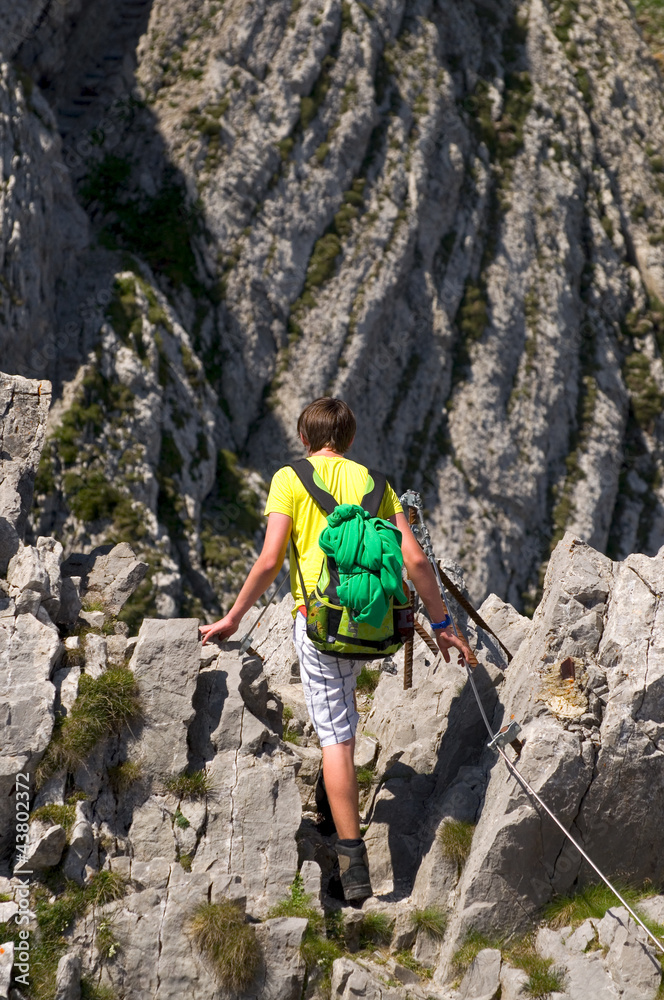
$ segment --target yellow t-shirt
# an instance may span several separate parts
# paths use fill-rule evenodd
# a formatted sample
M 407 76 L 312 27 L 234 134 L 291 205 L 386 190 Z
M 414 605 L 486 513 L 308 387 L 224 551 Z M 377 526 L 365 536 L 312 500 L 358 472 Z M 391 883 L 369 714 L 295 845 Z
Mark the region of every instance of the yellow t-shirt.
M 285 514 L 293 518 L 292 534 L 298 553 L 303 578 L 308 594 L 314 589 L 322 568 L 323 554 L 318 544 L 319 535 L 327 525 L 326 515 L 305 489 L 294 470 L 288 466 L 277 471 L 273 477 L 265 509 L 265 515 L 275 512 Z M 309 459 L 328 490 L 339 503 L 360 503 L 365 491 L 368 473 L 367 467 L 341 457 L 315 456 Z M 378 511 L 378 516 L 386 519 L 403 510 L 395 492 L 388 483 Z M 295 601 L 295 610 L 305 602 L 294 558 L 290 561 L 291 590 Z

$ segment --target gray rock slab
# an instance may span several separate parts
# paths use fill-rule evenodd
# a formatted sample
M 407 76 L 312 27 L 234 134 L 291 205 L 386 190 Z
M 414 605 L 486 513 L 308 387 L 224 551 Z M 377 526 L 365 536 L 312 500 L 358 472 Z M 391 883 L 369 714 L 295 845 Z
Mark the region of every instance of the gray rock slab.
M 609 947 L 606 963 L 610 973 L 625 1000 L 652 1000 L 657 995 L 661 980 L 662 965 L 654 956 L 652 948 L 643 943 L 647 937 L 640 926 L 636 924 L 623 907 L 610 908 L 597 926 L 599 943 Z
M 56 623 L 59 619 L 61 604 L 61 566 L 63 555 L 63 547 L 61 542 L 52 537 L 39 536 L 36 545 L 43 565 L 48 575 L 48 591 L 44 600 L 44 606 L 51 619 Z
M 319 864 L 313 860 L 305 860 L 300 869 L 300 875 L 302 879 L 304 892 L 310 896 L 310 904 L 322 913 L 321 869 Z
M 104 636 L 93 633 L 89 633 L 85 638 L 84 642 L 85 664 L 85 673 L 91 677 L 96 679 L 106 670 L 107 664 L 107 642 Z
M 464 976 L 459 988 L 459 993 L 462 1000 L 493 1000 L 500 986 L 501 954 L 500 950 L 488 948 L 480 951 Z
M 98 555 L 93 562 L 86 579 L 84 594 L 85 600 L 100 600 L 109 613 L 117 615 L 127 601 L 145 577 L 149 566 L 138 558 L 127 543 L 123 542 L 114 546 L 109 552 Z
M 501 1000 L 527 1000 L 529 994 L 526 989 L 529 977 L 523 970 L 513 968 L 503 962 L 500 975 L 501 995 Z
M 521 614 L 510 604 L 501 600 L 496 594 L 490 594 L 478 609 L 481 616 L 493 630 L 504 645 L 515 656 L 529 631 L 531 626 L 531 620 Z M 493 652 L 497 657 L 499 662 L 505 663 L 505 656 L 504 652 L 491 635 L 480 629 L 482 642 L 489 647 L 494 646 Z
M 300 947 L 308 923 L 306 919 L 294 917 L 281 917 L 267 920 L 256 927 L 256 934 L 262 954 L 261 968 L 258 972 L 256 986 L 251 988 L 263 1000 L 299 1000 L 302 994 L 305 970 L 305 964 L 300 952 Z
M 4 924 L 10 921 L 15 916 L 18 911 L 18 904 L 11 900 L 0 903 L 0 923 Z
M 605 674 L 607 687 L 594 780 L 585 796 L 577 824 L 589 854 L 602 870 L 624 872 L 637 883 L 647 879 L 657 886 L 664 876 L 664 857 L 658 848 L 664 815 L 654 804 L 664 801 L 664 646 L 664 603 L 656 596 L 664 591 L 664 565 L 661 559 L 635 554 L 613 568 L 615 580 L 608 605 L 602 637 L 596 653 L 597 664 Z M 630 789 L 629 797 L 623 793 L 626 787 Z
M 287 594 L 270 608 L 253 635 L 252 645 L 263 658 L 267 675 L 272 689 L 281 689 L 289 685 L 292 677 L 292 664 L 298 660 L 292 638 L 293 626 L 292 608 L 293 600 L 291 594 Z M 245 626 L 249 626 L 256 616 L 253 610 L 243 620 L 240 630 L 240 634 L 247 630 Z
M 664 925 L 664 896 L 658 895 L 638 902 L 638 911 L 659 924 Z
M 521 725 L 524 744 L 518 766 L 522 774 L 565 825 L 579 824 L 578 813 L 586 808 L 587 795 L 598 775 L 595 744 L 580 729 L 569 728 L 577 714 L 585 711 L 589 670 L 596 667 L 597 637 L 589 648 L 587 638 L 578 639 L 575 626 L 590 613 L 603 613 L 614 581 L 612 562 L 568 533 L 555 549 L 548 566 L 543 597 L 525 637 L 506 673 L 501 692 L 501 705 L 494 718 L 494 729 L 513 716 Z M 443 981 L 451 967 L 447 966 L 470 926 L 487 931 L 527 930 L 528 921 L 555 892 L 569 892 L 579 871 L 580 858 L 553 823 L 543 822 L 523 789 L 510 776 L 505 764 L 486 751 L 486 761 L 494 763 L 470 854 L 459 881 L 457 905 L 451 918 L 441 959 Z M 560 665 L 568 657 L 575 658 L 575 677 L 571 683 L 561 678 Z M 620 824 L 616 823 L 604 828 L 604 838 L 617 846 L 623 834 Z
M 78 695 L 78 689 L 80 677 L 82 672 L 81 667 L 77 666 L 65 666 L 57 668 L 54 672 L 52 680 L 57 692 L 57 699 L 58 707 L 66 714 L 69 712 Z
M 22 546 L 10 561 L 7 571 L 7 579 L 9 586 L 9 594 L 14 599 L 17 614 L 29 612 L 36 615 L 40 604 L 50 595 L 50 581 L 48 572 L 43 563 L 39 550 L 32 546 Z
M 621 992 L 610 975 L 600 951 L 592 951 L 585 954 L 575 949 L 567 949 L 561 932 L 542 927 L 537 934 L 536 943 L 537 950 L 543 957 L 552 959 L 557 967 L 564 973 L 565 983 L 565 994 L 574 1000 L 586 1000 L 591 997 L 595 1000 L 617 1000 Z
M 402 1000 L 403 995 L 400 990 L 388 987 L 372 976 L 370 972 L 348 958 L 336 959 L 333 965 L 331 991 L 331 997 L 335 1000 L 356 1000 L 359 996 L 363 1000 Z
M 39 821 L 33 821 L 30 825 L 30 837 L 27 866 L 39 871 L 57 865 L 60 861 L 67 842 L 66 831 L 58 824 L 47 826 Z
M 36 473 L 44 441 L 47 420 L 51 399 L 51 383 L 45 380 L 36 380 L 0 373 L 0 577 L 5 574 L 9 561 L 17 551 L 24 535 L 28 515 L 31 507 Z
M 175 803 L 171 796 L 152 795 L 143 803 L 134 809 L 132 823 L 129 833 L 129 840 L 134 858 L 138 861 L 150 862 L 156 859 L 164 859 L 170 863 L 176 861 L 176 840 L 174 832 L 174 821 Z
M 195 713 L 192 703 L 200 667 L 198 619 L 178 619 L 166 620 L 146 619 L 142 625 L 130 665 L 137 679 L 144 716 L 144 722 L 135 757 L 140 760 L 144 774 L 157 780 L 179 774 L 187 767 L 187 731 Z
M 62 956 L 58 963 L 56 978 L 56 989 L 55 1000 L 80 1000 L 81 994 L 81 974 L 82 964 L 80 955 L 69 952 Z
M 57 624 L 72 625 L 76 622 L 82 607 L 82 603 L 80 597 L 80 577 L 68 577 L 64 576 L 61 581 L 60 592 L 60 607 L 57 616 L 55 620 Z
M 252 915 L 264 917 L 271 905 L 283 898 L 297 871 L 297 846 L 295 838 L 301 819 L 301 802 L 295 777 L 296 758 L 261 721 L 251 714 L 243 698 L 242 663 L 235 650 L 223 650 L 214 669 L 202 672 L 195 700 L 196 718 L 190 729 L 191 752 L 207 760 L 211 789 L 207 796 L 207 823 L 193 862 L 193 872 L 202 872 L 217 864 L 226 872 L 240 877 L 246 889 L 248 906 Z
M 89 819 L 89 808 L 86 802 L 77 802 L 75 819 L 63 867 L 64 874 L 69 878 L 81 884 L 86 880 L 86 870 L 89 866 L 96 868 L 96 858 L 97 852 L 94 831 Z
M 3 610 L 13 610 L 9 602 L 0 599 L 0 719 L 3 727 L 0 763 L 0 856 L 6 850 L 13 847 L 13 825 L 11 821 L 15 808 L 11 792 L 18 771 L 33 773 L 51 737 L 54 719 L 55 688 L 50 679 L 52 668 L 62 650 L 57 629 L 28 613 L 15 617 L 11 614 L 3 614 Z

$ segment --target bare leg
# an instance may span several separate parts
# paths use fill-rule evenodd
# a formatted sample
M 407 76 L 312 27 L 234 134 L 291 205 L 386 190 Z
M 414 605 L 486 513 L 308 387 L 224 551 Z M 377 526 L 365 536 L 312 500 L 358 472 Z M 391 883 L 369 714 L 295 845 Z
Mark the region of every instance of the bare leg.
M 325 788 L 339 838 L 344 841 L 360 838 L 359 811 L 359 795 L 354 763 L 355 737 L 350 740 L 322 748 L 323 770 Z

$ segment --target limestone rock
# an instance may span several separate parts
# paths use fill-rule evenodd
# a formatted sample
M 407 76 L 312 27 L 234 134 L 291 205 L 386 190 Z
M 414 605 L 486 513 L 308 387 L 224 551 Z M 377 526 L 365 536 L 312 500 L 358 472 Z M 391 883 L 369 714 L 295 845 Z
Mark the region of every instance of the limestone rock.
M 82 607 L 82 603 L 80 597 L 80 577 L 70 577 L 66 576 L 61 579 L 60 599 L 60 607 L 56 621 L 57 624 L 71 625 L 76 622 Z
M 7 923 L 12 920 L 18 911 L 18 904 L 10 900 L 11 901 L 6 901 L 0 904 L 0 923 Z
M 643 944 L 648 939 L 642 929 L 636 924 L 623 907 L 610 908 L 598 924 L 597 929 L 600 945 L 609 946 L 606 962 L 609 972 L 626 1000 L 652 1000 L 657 995 L 661 981 L 662 968 L 658 959 L 654 957 L 654 949 Z
M 351 1000 L 356 997 L 361 997 L 365 1000 L 402 1000 L 400 991 L 386 986 L 372 977 L 370 973 L 348 958 L 336 959 L 333 965 L 331 995 L 334 1000 Z
M 189 740 L 193 762 L 198 766 L 206 762 L 211 788 L 207 796 L 207 823 L 193 862 L 193 872 L 204 872 L 220 864 L 224 870 L 240 876 L 247 893 L 247 905 L 253 915 L 264 917 L 271 905 L 282 899 L 297 870 L 297 850 L 294 837 L 301 820 L 301 802 L 295 779 L 295 759 L 274 733 L 248 710 L 241 693 L 243 666 L 235 643 L 227 643 L 228 649 L 221 652 L 215 670 L 201 672 L 194 700 L 196 717 L 190 729 Z M 257 815 L 264 817 L 261 823 L 254 821 Z
M 67 714 L 75 702 L 78 695 L 78 687 L 81 674 L 81 668 L 77 666 L 66 666 L 57 668 L 53 675 L 53 683 L 55 687 L 57 695 L 57 701 L 56 708 Z
M 5 574 L 10 559 L 15 555 L 23 538 L 33 496 L 34 482 L 45 433 L 45 428 L 51 397 L 51 384 L 15 376 L 0 374 L 0 577 Z
M 15 809 L 14 800 L 9 797 L 18 771 L 33 773 L 50 739 L 54 722 L 55 688 L 50 679 L 52 668 L 61 652 L 61 645 L 57 631 L 47 618 L 41 620 L 28 613 L 14 616 L 13 602 L 0 599 L 0 714 L 4 723 L 2 756 L 0 760 L 0 855 L 14 848 L 12 818 Z
M 280 917 L 267 920 L 255 929 L 262 953 L 262 967 L 257 976 L 256 993 L 262 1000 L 297 1000 L 301 997 L 305 970 L 305 964 L 300 952 L 300 947 L 307 925 L 307 920 L 296 917 Z
M 67 840 L 66 831 L 58 824 L 46 825 L 34 820 L 30 827 L 30 844 L 28 854 L 29 867 L 40 870 L 55 866 L 60 862 Z
M 86 802 L 77 802 L 75 818 L 63 867 L 66 876 L 82 885 L 85 880 L 87 867 L 98 868 L 96 861 L 97 850 L 93 828 L 88 817 L 88 808 Z
M 486 731 L 466 681 L 465 671 L 454 660 L 448 665 L 439 657 L 435 660 L 424 645 L 416 642 L 414 660 L 414 682 L 411 690 L 403 691 L 403 651 L 395 657 L 398 667 L 397 675 L 382 672 L 365 725 L 381 746 L 374 771 L 381 784 L 368 809 L 366 839 L 375 893 L 395 891 L 411 893 L 422 854 L 427 855 L 435 841 L 435 831 L 447 809 L 458 819 L 454 796 L 441 806 L 461 767 L 468 766 L 484 743 Z M 476 671 L 476 681 L 489 711 L 493 711 L 497 697 L 497 684 L 502 680 L 502 669 L 493 662 L 490 650 L 486 647 L 478 652 L 481 664 Z M 432 865 L 444 880 L 443 869 L 437 867 L 438 855 L 431 854 L 426 870 Z M 471 793 L 476 809 L 480 799 Z M 472 807 L 467 821 L 475 820 Z M 436 888 L 432 888 L 431 897 L 436 897 Z
M 619 993 L 603 960 L 601 952 L 592 951 L 587 954 L 580 953 L 576 948 L 567 949 L 562 933 L 549 929 L 539 929 L 536 942 L 537 949 L 544 957 L 553 959 L 557 967 L 564 971 L 565 985 L 565 994 L 576 1000 L 585 997 L 592 997 L 598 1000 L 615 1000 Z
M 316 861 L 310 860 L 306 860 L 301 864 L 300 873 L 303 883 L 304 892 L 310 897 L 311 905 L 318 910 L 322 914 L 323 911 L 321 894 L 321 871 L 320 866 Z
M 107 666 L 107 642 L 104 636 L 89 632 L 84 641 L 85 659 L 85 673 L 94 678 L 98 678 L 105 670 Z
M 88 219 L 74 196 L 71 176 L 62 161 L 62 145 L 52 109 L 37 86 L 17 73 L 9 54 L 25 42 L 36 24 L 50 25 L 52 14 L 62 24 L 79 5 L 81 0 L 74 0 L 73 6 L 32 2 L 17 6 L 5 1 L 3 7 L 12 9 L 2 41 L 3 62 L 0 74 L 0 109 L 7 124 L 2 137 L 2 162 L 12 163 L 12 178 L 3 198 L 0 246 L 5 292 L 0 351 L 3 371 L 18 372 L 44 380 L 48 373 L 53 377 L 58 367 L 80 361 L 80 350 L 88 347 L 80 337 L 80 322 L 71 324 L 76 314 L 58 318 L 58 308 L 67 289 L 77 295 L 82 290 L 77 264 L 78 254 L 85 249 L 88 239 Z M 20 394 L 33 395 L 36 408 L 43 406 L 46 415 L 50 393 L 50 383 L 16 381 Z M 43 430 L 34 436 L 34 451 L 38 455 L 43 439 Z M 27 440 L 35 409 L 21 432 Z M 39 384 L 45 398 L 38 399 Z
M 46 611 L 55 623 L 59 620 L 61 608 L 61 589 L 62 585 L 61 574 L 61 566 L 63 555 L 63 548 L 60 542 L 54 538 L 40 536 L 37 540 L 36 546 L 48 577 L 48 592 L 43 602 Z
M 664 924 L 664 896 L 657 895 L 643 900 L 639 904 L 639 911 L 655 922 L 660 924 Z
M 106 617 L 104 612 L 99 610 L 90 611 L 82 610 L 78 616 L 80 620 L 92 628 L 101 629 L 105 622 Z
M 138 640 L 130 664 L 137 680 L 145 718 L 138 751 L 145 774 L 158 779 L 177 775 L 187 767 L 187 728 L 194 717 L 195 711 L 192 703 L 200 667 L 198 621 L 194 619 L 176 619 L 168 621 L 147 618 L 141 627 Z
M 119 543 L 105 553 L 101 553 L 94 558 L 86 579 L 85 598 L 92 601 L 99 600 L 110 614 L 117 615 L 144 578 L 148 569 L 147 564 L 137 559 L 131 547 L 126 543 Z
M 48 574 L 42 563 L 38 550 L 32 547 L 22 547 L 10 561 L 7 571 L 7 578 L 10 588 L 10 596 L 14 597 L 17 614 L 28 612 L 36 616 L 41 603 L 50 592 L 50 587 Z
M 56 979 L 56 989 L 55 1000 L 80 1000 L 81 994 L 81 956 L 69 952 L 62 956 L 58 963 Z
M 501 1000 L 527 1000 L 528 994 L 526 988 L 529 978 L 527 974 L 523 970 L 515 969 L 503 962 L 500 975 L 501 995 Z
M 500 986 L 501 954 L 499 949 L 486 948 L 480 951 L 465 975 L 460 986 L 460 997 L 464 1000 L 492 1000 Z
M 661 821 L 649 792 L 659 782 L 659 750 L 646 745 L 657 727 L 660 668 L 657 649 L 646 654 L 647 639 L 660 613 L 654 595 L 661 587 L 661 561 L 638 556 L 616 566 L 569 533 L 558 545 L 549 564 L 542 602 L 508 671 L 501 696 L 502 708 L 494 717 L 494 729 L 512 716 L 523 726 L 524 745 L 518 768 L 604 870 L 630 871 L 636 879 L 659 878 L 661 861 L 649 845 L 657 842 L 656 824 Z M 579 855 L 549 823 L 541 820 L 523 791 L 506 777 L 504 764 L 494 765 L 470 855 L 458 885 L 458 900 L 441 958 L 442 969 L 467 927 L 500 926 L 504 931 L 520 923 L 513 902 L 517 896 L 525 910 L 534 914 L 553 892 L 567 893 L 582 869 Z M 627 802 L 614 785 L 615 769 L 602 764 L 617 755 L 626 731 L 636 752 L 627 765 L 634 796 Z M 603 707 L 599 732 L 577 721 L 594 697 Z M 607 836 L 606 816 L 611 809 L 612 829 L 622 831 L 618 837 Z M 560 670 L 567 659 L 575 676 L 564 680 Z M 491 874 L 500 869 L 501 881 Z
M 134 810 L 132 824 L 129 835 L 133 856 L 138 861 L 150 862 L 156 859 L 164 859 L 169 862 L 176 862 L 176 843 L 173 826 L 174 810 L 163 796 L 152 796 Z

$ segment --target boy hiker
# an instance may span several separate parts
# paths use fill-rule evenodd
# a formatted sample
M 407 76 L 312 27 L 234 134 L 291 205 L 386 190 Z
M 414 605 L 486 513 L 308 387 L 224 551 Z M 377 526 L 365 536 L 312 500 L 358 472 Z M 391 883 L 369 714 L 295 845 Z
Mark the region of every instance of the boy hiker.
M 355 732 L 359 719 L 355 702 L 355 683 L 363 661 L 319 651 L 307 633 L 307 600 L 316 589 L 324 558 L 318 538 L 326 528 L 329 539 L 337 512 L 349 510 L 339 506 L 328 522 L 325 512 L 308 491 L 294 469 L 288 465 L 274 474 L 265 510 L 268 520 L 263 549 L 227 616 L 213 624 L 202 626 L 203 644 L 213 637 L 226 640 L 236 632 L 243 617 L 273 582 L 280 571 L 290 539 L 294 544 L 296 558 L 290 560 L 291 588 L 295 600 L 294 637 L 307 707 L 322 749 L 323 785 L 338 835 L 336 847 L 345 899 L 358 903 L 372 894 L 365 845 L 361 838 L 357 783 L 354 765 Z M 355 597 L 371 604 L 386 608 L 382 585 L 394 587 L 394 574 L 398 573 L 398 588 L 402 593 L 399 542 L 403 563 L 429 614 L 439 648 L 448 663 L 450 646 L 458 647 L 460 662 L 471 653 L 465 642 L 453 634 L 431 565 L 411 531 L 394 490 L 386 483 L 376 515 L 386 521 L 371 521 L 379 531 L 372 534 L 391 558 L 391 566 L 381 566 L 378 573 L 355 578 Z M 324 396 L 308 405 L 299 416 L 297 429 L 313 469 L 316 486 L 323 486 L 333 498 L 331 505 L 360 504 L 369 483 L 374 484 L 365 467 L 343 457 L 355 435 L 356 421 L 348 405 L 339 399 Z M 350 507 L 350 513 L 361 520 L 370 516 Z M 397 545 L 397 561 L 390 556 L 390 543 Z

